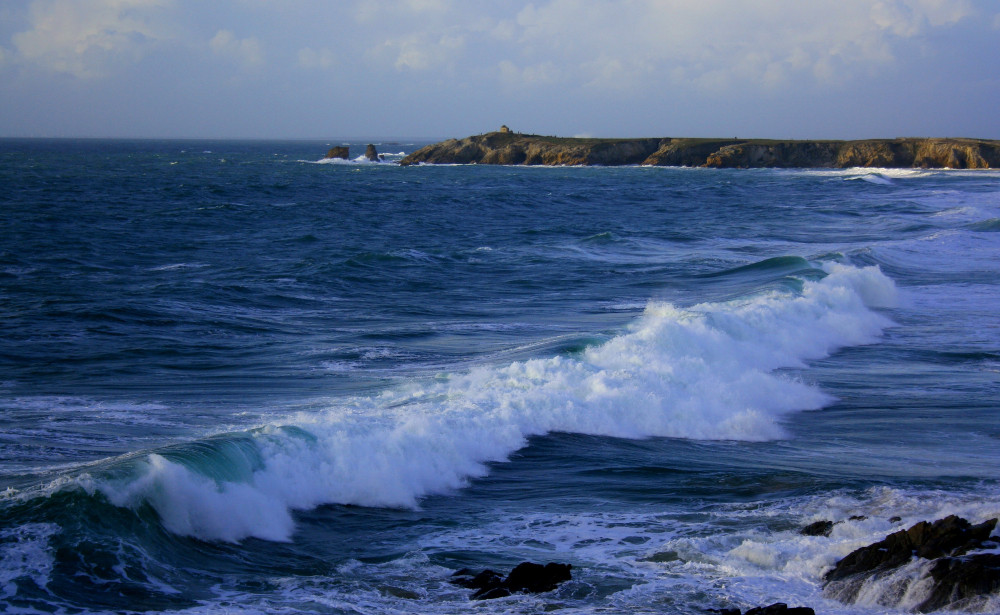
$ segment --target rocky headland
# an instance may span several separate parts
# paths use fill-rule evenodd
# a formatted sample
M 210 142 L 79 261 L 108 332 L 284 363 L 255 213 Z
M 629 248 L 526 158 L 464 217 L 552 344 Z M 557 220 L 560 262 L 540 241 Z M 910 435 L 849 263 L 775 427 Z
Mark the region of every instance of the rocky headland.
M 459 139 L 451 139 L 423 147 L 402 159 L 401 165 L 428 164 L 569 165 L 635 165 L 734 168 L 840 168 L 860 167 L 981 169 L 1000 168 L 1000 141 L 962 138 L 908 138 L 857 140 L 853 141 L 807 140 L 657 138 L 621 139 L 567 138 L 522 134 L 503 130 Z

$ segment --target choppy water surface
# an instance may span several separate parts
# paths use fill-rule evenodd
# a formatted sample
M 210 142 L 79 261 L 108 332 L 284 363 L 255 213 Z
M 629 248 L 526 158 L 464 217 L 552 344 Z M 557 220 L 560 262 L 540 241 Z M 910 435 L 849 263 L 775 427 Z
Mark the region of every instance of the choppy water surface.
M 824 598 L 821 575 L 840 557 L 897 529 L 955 512 L 977 522 L 1000 515 L 1000 320 L 1000 172 L 868 170 L 723 170 L 648 168 L 401 167 L 360 161 L 317 162 L 331 144 L 299 142 L 7 141 L 0 143 L 0 545 L 0 608 L 10 612 L 269 612 L 347 613 L 568 612 L 676 612 L 788 602 L 830 613 L 900 613 L 917 602 L 877 591 L 855 606 Z M 446 582 L 459 567 L 507 569 L 523 560 L 571 562 L 575 579 L 549 594 L 470 604 L 467 591 Z M 797 529 L 818 518 L 839 521 L 830 537 L 802 537 Z M 420 144 L 381 143 L 391 162 Z

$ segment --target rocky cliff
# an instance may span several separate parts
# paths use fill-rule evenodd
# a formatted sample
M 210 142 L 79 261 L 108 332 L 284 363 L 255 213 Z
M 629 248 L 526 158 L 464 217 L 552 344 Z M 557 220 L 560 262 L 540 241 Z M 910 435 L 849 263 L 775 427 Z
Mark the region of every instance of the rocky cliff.
M 608 165 L 694 166 L 736 168 L 780 167 L 791 168 L 836 168 L 861 167 L 978 169 L 1000 168 L 1000 141 L 972 139 L 922 138 L 901 138 L 888 140 L 832 141 L 786 141 L 751 139 L 689 139 L 667 138 L 613 139 L 563 138 L 505 132 L 494 132 L 460 139 L 451 139 L 419 149 L 402 160 L 401 165 L 419 164 L 592 165 Z

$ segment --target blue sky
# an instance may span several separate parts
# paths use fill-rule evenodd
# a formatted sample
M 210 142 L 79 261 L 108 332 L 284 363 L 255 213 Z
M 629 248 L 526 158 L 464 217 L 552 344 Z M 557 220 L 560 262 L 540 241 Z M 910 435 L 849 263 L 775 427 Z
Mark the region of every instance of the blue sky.
M 0 136 L 315 138 L 459 137 L 495 129 L 504 123 L 519 131 L 568 136 L 694 136 L 841 139 L 906 136 L 966 136 L 1000 139 L 1000 1 L 987 0 L 550 0 L 490 2 L 469 0 L 3 0 L 0 11 Z

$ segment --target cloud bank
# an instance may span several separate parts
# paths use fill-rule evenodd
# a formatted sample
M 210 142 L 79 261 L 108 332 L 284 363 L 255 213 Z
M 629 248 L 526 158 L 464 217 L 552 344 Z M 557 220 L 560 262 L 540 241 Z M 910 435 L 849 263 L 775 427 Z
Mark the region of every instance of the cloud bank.
M 78 126 L 102 127 L 98 91 L 129 92 L 137 99 L 176 92 L 169 116 L 133 118 L 151 136 L 195 136 L 215 119 L 215 136 L 401 135 L 454 136 L 491 129 L 503 121 L 523 130 L 608 135 L 708 134 L 815 138 L 941 134 L 1000 137 L 1000 127 L 987 101 L 999 93 L 996 45 L 1000 13 L 989 0 L 701 0 L 549 0 L 479 3 L 439 0 L 313 2 L 246 0 L 11 0 L 0 11 L 0 84 L 14 96 L 2 105 L 20 121 L 0 120 L 1 134 L 46 130 L 46 96 L 73 93 L 96 107 L 80 109 Z M 48 122 L 52 132 L 73 132 L 72 117 Z M 185 114 L 190 98 L 200 99 L 200 120 Z M 324 115 L 316 103 L 325 99 L 343 104 Z M 271 114 L 270 134 L 259 133 L 265 106 Z M 959 96 L 963 110 L 950 118 L 944 112 Z

